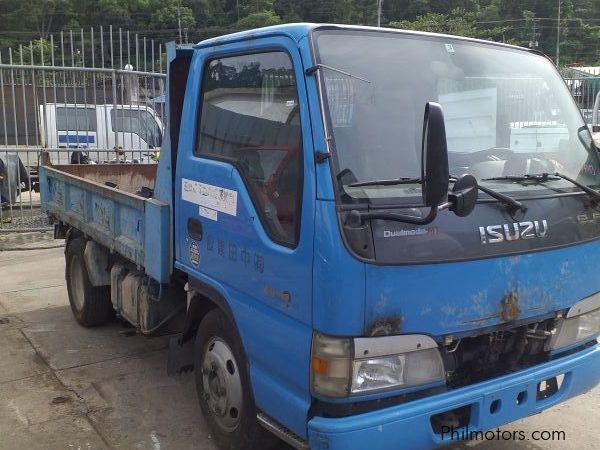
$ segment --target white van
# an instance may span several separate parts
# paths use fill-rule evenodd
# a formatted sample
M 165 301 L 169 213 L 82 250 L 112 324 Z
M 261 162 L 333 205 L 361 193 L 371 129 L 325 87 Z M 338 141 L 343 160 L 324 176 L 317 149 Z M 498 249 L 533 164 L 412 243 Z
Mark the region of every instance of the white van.
M 53 164 L 63 164 L 71 162 L 74 152 L 86 152 L 92 161 L 99 163 L 112 161 L 115 157 L 115 153 L 94 152 L 95 149 L 103 150 L 122 149 L 128 159 L 151 163 L 150 153 L 158 153 L 162 144 L 163 124 L 153 108 L 142 105 L 118 105 L 106 104 L 93 105 L 87 104 L 48 103 L 40 106 L 40 132 L 42 144 L 50 153 Z

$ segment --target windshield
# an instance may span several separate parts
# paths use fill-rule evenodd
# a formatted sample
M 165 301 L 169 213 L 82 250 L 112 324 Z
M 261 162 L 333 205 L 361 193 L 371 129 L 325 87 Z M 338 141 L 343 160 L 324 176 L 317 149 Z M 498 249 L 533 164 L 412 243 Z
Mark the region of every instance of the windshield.
M 161 146 L 162 142 L 162 133 L 155 117 L 148 111 L 140 109 L 126 109 L 118 109 L 116 115 L 114 109 L 111 110 L 111 118 L 113 131 L 129 133 L 135 134 L 145 141 L 150 147 L 157 148 Z
M 524 196 L 544 190 L 560 191 L 573 189 L 573 185 L 563 179 L 550 179 L 542 183 L 487 179 L 528 174 L 561 172 L 587 185 L 598 185 L 599 165 L 590 134 L 560 76 L 551 63 L 543 57 L 515 49 L 458 39 L 362 30 L 322 30 L 315 33 L 316 51 L 324 87 L 330 131 L 334 140 L 336 173 L 344 200 L 419 197 L 421 193 L 419 184 L 348 186 L 363 181 L 420 177 L 424 105 L 431 101 L 440 103 L 444 111 L 451 176 L 470 172 L 483 185 L 502 192 L 516 192 Z

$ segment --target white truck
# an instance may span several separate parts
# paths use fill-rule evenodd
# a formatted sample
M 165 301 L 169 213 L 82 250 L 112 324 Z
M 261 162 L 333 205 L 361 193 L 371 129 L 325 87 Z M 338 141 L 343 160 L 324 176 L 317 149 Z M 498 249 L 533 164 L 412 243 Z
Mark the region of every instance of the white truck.
M 80 154 L 86 154 L 93 162 L 124 162 L 124 158 L 143 162 L 152 162 L 156 153 L 160 151 L 164 126 L 156 111 L 151 107 L 142 105 L 84 104 L 48 103 L 40 106 L 40 131 L 42 146 L 47 148 L 53 164 L 62 164 L 72 162 L 78 162 Z M 117 154 L 98 151 L 111 149 L 119 150 Z

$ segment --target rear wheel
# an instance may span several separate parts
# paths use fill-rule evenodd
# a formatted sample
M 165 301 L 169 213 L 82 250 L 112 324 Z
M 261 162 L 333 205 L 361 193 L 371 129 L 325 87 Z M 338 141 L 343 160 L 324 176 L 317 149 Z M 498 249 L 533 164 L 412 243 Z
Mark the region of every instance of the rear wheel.
M 72 311 L 78 323 L 86 327 L 98 326 L 105 323 L 111 319 L 113 315 L 113 311 L 110 299 L 110 286 L 103 286 L 95 287 L 91 284 L 84 260 L 84 255 L 86 240 L 82 237 L 76 237 L 68 242 L 65 253 L 66 267 L 66 281 L 69 300 Z
M 257 411 L 251 393 L 246 363 L 243 353 L 241 343 L 233 324 L 220 309 L 213 309 L 205 316 L 200 325 L 196 339 L 195 350 L 195 376 L 198 399 L 205 418 L 220 449 L 229 450 L 261 450 L 271 448 L 277 439 L 260 426 L 256 418 Z

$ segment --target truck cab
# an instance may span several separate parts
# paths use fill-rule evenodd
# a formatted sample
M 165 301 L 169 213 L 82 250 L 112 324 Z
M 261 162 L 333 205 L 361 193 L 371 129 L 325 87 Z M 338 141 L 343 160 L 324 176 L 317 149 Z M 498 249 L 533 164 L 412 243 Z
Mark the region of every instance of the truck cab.
M 112 307 L 138 312 L 131 322 L 148 335 L 180 312 L 184 320 L 170 344 L 169 371 L 194 370 L 200 406 L 220 448 L 266 449 L 271 433 L 300 449 L 427 449 L 534 414 L 593 388 L 600 380 L 600 280 L 595 270 L 600 262 L 600 160 L 588 129 L 555 66 L 544 56 L 513 46 L 446 35 L 339 25 L 287 24 L 210 39 L 193 46 L 168 49 L 167 130 L 151 199 L 136 207 L 136 220 L 126 220 L 125 198 L 110 217 L 121 218 L 124 227 L 110 224 L 110 238 L 101 226 L 85 228 L 94 215 L 78 220 L 51 205 L 62 182 L 86 190 L 85 184 L 49 168 L 46 173 L 56 177 L 42 193 L 63 228 L 78 228 L 100 245 L 81 244 L 89 254 L 108 247 L 115 262 L 133 240 L 139 243 L 107 277 L 95 277 L 99 285 L 110 283 Z M 89 199 L 106 209 L 116 194 L 94 187 Z
M 349 27 L 285 26 L 206 41 L 193 48 L 185 94 L 178 147 L 175 200 L 176 267 L 188 274 L 193 292 L 216 291 L 226 302 L 244 348 L 254 401 L 264 422 L 271 420 L 317 448 L 397 448 L 399 439 L 411 448 L 426 448 L 441 442 L 444 426 L 485 429 L 531 414 L 594 385 L 599 377 L 597 329 L 571 340 L 557 328 L 583 304 L 590 305 L 597 323 L 600 283 L 594 273 L 599 227 L 595 196 L 553 173 L 560 172 L 589 186 L 598 186 L 598 156 L 579 113 L 556 69 L 545 57 L 512 47 L 453 37 Z M 473 211 L 465 218 L 445 209 L 430 223 L 424 221 L 422 174 L 423 115 L 427 102 L 438 102 L 444 111 L 450 176 L 473 174 L 482 190 Z M 273 172 L 265 147 L 299 155 L 286 166 L 286 199 L 268 174 Z M 207 410 L 218 408 L 216 400 L 207 400 Z M 249 164 L 247 148 L 256 149 Z

